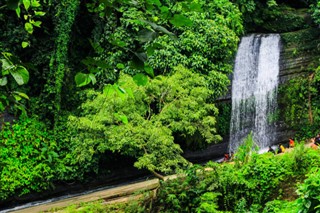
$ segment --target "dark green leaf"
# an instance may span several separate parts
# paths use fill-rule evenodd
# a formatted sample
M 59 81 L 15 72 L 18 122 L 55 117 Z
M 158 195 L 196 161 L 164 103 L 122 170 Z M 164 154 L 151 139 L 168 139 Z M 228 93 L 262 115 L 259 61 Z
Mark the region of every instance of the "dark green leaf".
M 144 52 L 140 53 L 134 52 L 134 53 L 140 61 L 145 62 L 147 60 L 147 56 L 146 53 L 142 53 Z
M 152 41 L 157 37 L 157 33 L 156 32 L 145 29 L 143 30 L 141 30 L 138 34 L 138 40 L 143 43 Z
M 152 77 L 154 77 L 154 71 L 152 67 L 147 64 L 144 66 L 144 68 L 145 72 Z
M 29 72 L 26 70 L 27 69 L 21 66 L 18 66 L 15 70 L 11 70 L 10 73 L 13 77 L 17 83 L 18 85 L 22 85 L 27 83 L 29 80 Z
M 185 16 L 180 14 L 175 14 L 173 18 L 169 20 L 171 24 L 172 24 L 177 27 L 188 26 L 192 26 L 192 24 L 193 24 L 191 20 Z
M 75 77 L 75 81 L 78 87 L 81 87 L 87 85 L 91 82 L 91 79 L 88 74 L 85 74 L 80 72 L 78 73 L 77 73 Z
M 4 86 L 7 85 L 7 77 L 2 77 L 4 78 L 0 78 L 0 86 Z

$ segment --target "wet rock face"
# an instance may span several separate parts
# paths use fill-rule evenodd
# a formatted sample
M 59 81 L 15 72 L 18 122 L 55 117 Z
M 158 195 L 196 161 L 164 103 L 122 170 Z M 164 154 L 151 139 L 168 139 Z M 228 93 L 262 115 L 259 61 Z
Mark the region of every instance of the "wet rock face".
M 280 86 L 285 83 L 289 80 L 299 76 L 304 76 L 308 73 L 308 69 L 313 66 L 313 64 L 317 63 L 320 56 L 317 46 L 320 40 L 320 28 L 309 28 L 301 30 L 298 31 L 285 33 L 281 34 L 282 46 L 280 56 L 280 69 L 279 74 Z

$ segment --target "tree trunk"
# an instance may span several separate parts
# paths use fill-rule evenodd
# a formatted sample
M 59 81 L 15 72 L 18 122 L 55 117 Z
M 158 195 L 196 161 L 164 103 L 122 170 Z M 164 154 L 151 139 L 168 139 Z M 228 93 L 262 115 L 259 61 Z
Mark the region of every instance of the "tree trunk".
M 160 174 L 152 170 L 150 170 L 152 174 L 161 180 L 164 180 L 164 176 L 163 176 Z

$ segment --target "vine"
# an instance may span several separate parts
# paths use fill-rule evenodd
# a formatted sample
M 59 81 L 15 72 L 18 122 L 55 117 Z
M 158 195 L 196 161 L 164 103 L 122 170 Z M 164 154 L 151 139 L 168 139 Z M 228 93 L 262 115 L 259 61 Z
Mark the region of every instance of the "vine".
M 49 66 L 50 69 L 47 83 L 45 89 L 48 95 L 48 108 L 53 109 L 54 123 L 56 122 L 61 108 L 61 95 L 64 78 L 67 67 L 68 61 L 68 46 L 70 39 L 70 35 L 71 31 L 80 2 L 79 0 L 74 0 L 70 1 L 66 0 L 62 0 L 57 6 L 55 31 L 56 35 L 55 44 L 55 51 L 52 53 Z

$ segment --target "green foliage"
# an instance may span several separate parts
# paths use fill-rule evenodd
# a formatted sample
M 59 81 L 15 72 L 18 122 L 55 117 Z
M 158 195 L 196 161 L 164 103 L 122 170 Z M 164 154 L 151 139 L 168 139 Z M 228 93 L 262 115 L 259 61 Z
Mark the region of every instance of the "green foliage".
M 259 148 L 256 144 L 253 139 L 252 132 L 250 132 L 250 133 L 244 140 L 243 144 L 240 145 L 237 150 L 234 156 L 235 165 L 239 167 L 245 164 L 249 163 L 253 155 L 257 155 L 257 150 L 258 152 Z
M 61 107 L 61 102 L 62 90 L 65 74 L 67 70 L 68 56 L 68 46 L 70 39 L 70 34 L 75 18 L 76 14 L 80 1 L 76 0 L 69 1 L 65 0 L 66 1 L 60 1 L 58 8 L 57 6 L 56 17 L 57 17 L 56 22 L 55 31 L 56 35 L 55 42 L 55 49 L 51 57 L 49 66 L 50 68 L 50 72 L 47 78 L 47 83 L 45 89 L 47 96 L 45 100 L 49 104 L 49 109 L 53 109 L 54 117 L 55 120 L 58 120 L 59 115 Z
M 320 17 L 319 19 L 320 15 L 320 2 L 318 1 L 316 1 L 316 3 L 311 5 L 311 9 L 310 7 L 312 14 L 312 18 L 314 19 L 315 23 L 320 24 Z
M 103 93 L 88 91 L 88 101 L 82 105 L 82 109 L 81 116 L 77 117 L 73 116 L 70 117 L 70 127 L 75 127 L 78 134 L 73 138 L 72 143 L 76 162 L 80 162 L 87 167 L 95 160 L 93 157 L 104 153 L 107 150 L 138 158 L 135 167 L 142 168 L 146 168 L 151 171 L 171 172 L 171 170 L 186 164 L 186 160 L 180 155 L 182 151 L 179 145 L 174 143 L 174 139 L 173 135 L 179 136 L 184 139 L 183 143 L 187 143 L 187 138 L 196 134 L 203 138 L 207 143 L 216 142 L 222 138 L 216 134 L 215 125 L 215 114 L 218 112 L 214 105 L 206 103 L 211 93 L 206 83 L 205 78 L 182 67 L 178 67 L 173 75 L 168 77 L 158 76 L 143 87 L 136 84 L 132 78 L 126 75 L 121 76 L 117 84 L 105 86 Z
M 320 81 L 320 68 L 315 69 L 311 70 L 312 72 L 307 76 L 303 77 L 298 77 L 291 80 L 289 84 L 283 86 L 280 91 L 283 96 L 281 100 L 283 106 L 283 115 L 282 119 L 292 128 L 297 130 L 297 136 L 302 139 L 314 137 L 318 132 L 320 117 L 320 110 L 319 106 L 320 100 L 318 96 L 320 89 L 319 83 Z
M 276 213 L 280 212 L 285 213 L 295 213 L 298 211 L 296 206 L 295 202 L 290 202 L 282 200 L 272 200 L 274 201 L 267 202 L 263 210 L 263 213 Z
M 58 148 L 57 144 L 46 130 L 45 126 L 36 120 L 30 119 L 26 119 L 13 124 L 11 127 L 9 123 L 3 124 L 0 133 L 0 145 L 1 149 L 0 158 L 1 165 L 0 170 L 0 200 L 3 200 L 13 195 L 21 195 L 36 191 L 47 189 L 55 178 L 55 174 L 58 173 Z
M 218 203 L 217 205 L 218 198 L 216 198 L 220 195 L 219 193 L 207 192 L 200 196 L 201 202 L 200 200 L 200 205 L 196 210 L 196 212 L 216 213 L 220 212 L 216 209 L 218 209 Z
M 217 197 L 221 194 L 211 192 L 208 189 L 208 182 L 205 178 L 210 176 L 198 165 L 188 168 L 182 176 L 175 179 L 166 181 L 161 183 L 161 187 L 158 191 L 156 203 L 155 203 L 157 211 L 164 212 L 212 212 L 216 210 L 218 206 L 217 203 Z M 187 177 L 182 177 L 185 175 Z M 211 172 L 208 173 L 212 174 Z
M 304 182 L 304 183 L 299 186 L 298 193 L 300 197 L 297 201 L 298 209 L 299 207 L 299 212 L 303 213 L 307 213 L 312 212 L 316 213 L 320 212 L 320 172 L 319 168 L 318 168 L 306 176 L 308 177 Z
M 0 82 L 0 93 L 1 91 L 0 100 L 0 113 L 4 112 L 6 109 L 12 112 L 16 112 L 17 109 L 21 110 L 26 115 L 24 106 L 19 102 L 23 99 L 30 99 L 24 92 L 19 91 L 18 87 L 25 84 L 29 82 L 29 73 L 25 67 L 21 65 L 18 59 L 11 54 L 6 52 L 2 53 L 3 58 L 1 57 L 0 61 L 1 65 Z

